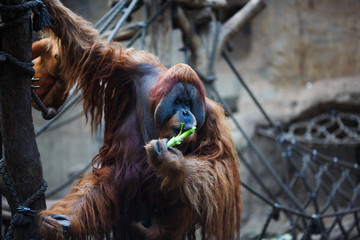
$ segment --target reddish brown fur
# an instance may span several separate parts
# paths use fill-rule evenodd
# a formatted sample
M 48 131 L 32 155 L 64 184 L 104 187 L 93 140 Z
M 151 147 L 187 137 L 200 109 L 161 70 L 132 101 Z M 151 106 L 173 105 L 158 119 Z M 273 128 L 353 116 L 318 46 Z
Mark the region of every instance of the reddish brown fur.
M 195 72 L 185 65 L 180 65 L 169 70 L 159 63 L 156 58 L 145 52 L 137 52 L 131 49 L 124 49 L 119 45 L 113 43 L 109 44 L 99 39 L 98 34 L 87 22 L 70 11 L 57 0 L 44 0 L 54 22 L 52 39 L 60 45 L 61 71 L 70 86 L 78 82 L 83 94 L 85 111 L 90 113 L 93 128 L 99 126 L 104 112 L 105 124 L 104 144 L 93 161 L 94 165 L 93 172 L 85 176 L 70 192 L 67 196 L 49 209 L 40 213 L 40 230 L 47 239 L 54 239 L 62 233 L 58 226 L 48 215 L 59 214 L 68 216 L 72 223 L 70 231 L 73 239 L 85 239 L 90 236 L 97 239 L 107 237 L 112 230 L 115 239 L 130 239 L 136 237 L 143 239 L 194 239 L 196 227 L 201 226 L 201 234 L 204 239 L 239 239 L 241 206 L 240 191 L 240 180 L 237 164 L 237 156 L 223 109 L 211 100 L 204 97 L 204 90 Z M 151 100 L 153 107 L 170 91 L 173 85 L 179 81 L 194 84 L 205 104 L 206 116 L 205 123 L 182 151 L 176 149 L 164 151 L 162 164 L 157 164 L 150 154 L 154 149 L 154 139 L 145 145 L 138 123 L 138 118 L 135 111 L 134 78 L 148 74 L 149 68 L 138 68 L 143 64 L 150 66 L 160 76 L 152 94 L 155 98 Z M 147 211 L 154 215 L 154 223 L 148 229 L 135 221 L 136 215 Z
M 32 57 L 35 63 L 34 68 L 36 70 L 34 78 L 39 78 L 39 82 L 34 82 L 33 85 L 41 87 L 34 90 L 47 108 L 54 108 L 56 111 L 64 102 L 67 94 L 66 90 L 68 86 L 59 70 L 59 64 L 56 56 L 58 52 L 56 47 L 50 47 L 50 38 L 44 38 L 44 39 L 34 42 L 32 46 Z M 33 105 L 37 110 L 39 108 L 34 102 Z

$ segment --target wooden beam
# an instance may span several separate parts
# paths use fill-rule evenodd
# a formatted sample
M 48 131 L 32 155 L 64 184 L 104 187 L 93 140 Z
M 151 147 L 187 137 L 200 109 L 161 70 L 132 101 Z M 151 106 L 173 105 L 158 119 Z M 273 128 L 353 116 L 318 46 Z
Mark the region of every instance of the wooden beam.
M 177 11 L 177 13 L 174 19 L 176 25 L 181 31 L 183 35 L 183 40 L 189 39 L 189 49 L 191 53 L 190 60 L 191 65 L 195 66 L 196 68 L 197 69 L 202 71 L 205 67 L 207 61 L 206 60 L 206 53 L 204 48 L 202 45 L 201 40 L 198 34 L 191 29 L 191 25 L 184 12 L 182 8 L 178 6 Z
M 113 40 L 116 41 L 120 41 L 118 42 L 129 40 L 141 29 L 141 27 L 138 22 L 136 23 L 131 23 L 127 25 L 120 29 L 116 35 L 115 35 Z M 110 35 L 111 31 L 112 30 L 107 30 L 109 31 L 106 31 L 99 37 L 106 38 Z
M 256 16 L 265 8 L 265 3 L 261 0 L 250 0 L 247 4 L 236 13 L 228 20 L 225 22 L 221 28 L 219 39 L 218 52 L 217 56 L 220 56 L 219 55 L 224 48 L 225 44 L 231 40 L 238 33 Z
M 181 3 L 189 7 L 199 8 L 202 7 L 208 6 L 212 8 L 223 8 L 227 6 L 227 0 L 176 0 L 175 2 Z

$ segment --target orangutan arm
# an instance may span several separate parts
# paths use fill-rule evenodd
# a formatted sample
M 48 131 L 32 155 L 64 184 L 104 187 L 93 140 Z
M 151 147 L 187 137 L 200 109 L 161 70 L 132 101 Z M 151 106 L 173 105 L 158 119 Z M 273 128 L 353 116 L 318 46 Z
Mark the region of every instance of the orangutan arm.
M 133 78 L 138 61 L 134 60 L 132 49 L 123 49 L 119 43 L 109 43 L 99 37 L 97 30 L 88 22 L 81 17 L 75 14 L 58 0 L 43 0 L 52 18 L 52 26 L 48 31 L 50 34 L 50 42 L 49 47 L 59 49 L 58 57 L 60 64 L 59 70 L 67 85 L 67 92 L 76 84 L 78 89 L 81 89 L 83 97 L 84 111 L 91 114 L 93 129 L 96 129 L 103 117 L 102 113 L 108 114 L 105 107 L 113 103 L 118 110 L 116 113 L 122 112 L 121 106 L 126 106 L 128 101 L 132 96 L 132 92 L 128 90 L 133 87 Z M 143 60 L 140 58 L 141 62 L 147 61 L 150 59 Z M 114 95 L 115 88 L 118 94 Z M 109 107 L 110 111 L 116 108 Z M 147 57 L 150 54 L 142 54 Z
M 149 163 L 156 171 L 159 176 L 163 177 L 162 188 L 165 192 L 171 191 L 179 194 L 179 199 L 190 204 L 198 214 L 206 229 L 207 234 L 218 239 L 234 239 L 234 233 L 238 231 L 240 218 L 240 206 L 241 202 L 238 190 L 240 183 L 235 162 L 231 159 L 220 159 L 212 161 L 203 156 L 185 156 L 178 150 L 174 148 L 167 149 L 166 144 L 166 140 L 153 140 L 146 145 Z
M 62 45 L 67 46 L 74 44 L 74 50 L 80 50 L 80 48 L 87 48 L 93 44 L 98 38 L 98 32 L 93 28 L 91 23 L 85 20 L 81 17 L 72 12 L 71 10 L 66 7 L 58 0 L 43 0 L 44 3 L 52 19 L 51 25 L 51 29 L 55 34 L 62 41 Z M 78 46 L 78 42 L 82 42 L 82 46 Z
M 51 16 L 52 20 L 50 29 L 46 29 L 50 34 L 50 46 L 52 49 L 54 44 L 58 44 L 57 48 L 59 49 L 59 57 L 64 77 L 70 86 L 74 85 L 80 76 L 81 72 L 87 69 L 96 68 L 101 58 L 105 54 L 95 51 L 92 55 L 96 55 L 97 59 L 88 60 L 91 56 L 90 52 L 95 50 L 94 48 L 101 51 L 101 45 L 98 32 L 92 25 L 92 24 L 74 13 L 63 5 L 59 0 L 43 0 L 44 4 L 46 5 L 47 9 Z
M 110 198 L 106 193 L 106 188 L 104 183 L 108 179 L 112 178 L 111 170 L 106 168 L 101 171 L 102 175 L 96 175 L 92 173 L 87 175 L 80 180 L 63 199 L 53 205 L 50 209 L 41 211 L 39 215 L 39 226 L 40 232 L 44 237 L 44 239 L 64 239 L 63 233 L 63 229 L 53 217 L 55 215 L 62 215 L 66 217 L 70 220 L 71 224 L 69 232 L 70 236 L 76 239 L 85 239 L 87 235 L 94 237 L 97 239 L 110 232 L 111 226 L 111 212 L 112 207 Z

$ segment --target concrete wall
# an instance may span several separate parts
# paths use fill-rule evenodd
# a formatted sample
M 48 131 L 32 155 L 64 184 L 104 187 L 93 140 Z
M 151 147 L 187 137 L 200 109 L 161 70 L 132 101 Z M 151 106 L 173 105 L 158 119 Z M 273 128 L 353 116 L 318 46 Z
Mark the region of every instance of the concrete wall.
M 359 46 L 360 26 L 360 15 L 358 14 L 360 10 L 360 2 L 349 0 L 307 0 L 303 1 L 295 0 L 274 0 L 272 1 L 266 1 L 267 8 L 253 21 L 251 28 L 251 33 L 252 43 L 250 60 L 258 64 L 257 69 L 262 72 L 263 76 L 267 79 L 271 81 L 281 82 L 285 84 L 293 81 L 304 82 L 317 80 L 327 78 L 333 78 L 360 74 L 360 50 Z
M 101 141 L 97 140 L 96 135 L 92 136 L 90 125 L 86 123 L 85 117 L 83 115 L 81 118 L 55 130 L 48 130 L 36 138 L 41 157 L 44 177 L 48 184 L 48 191 L 51 191 L 55 187 L 64 182 L 73 174 L 78 171 L 91 162 L 92 158 L 98 153 L 98 150 L 101 145 Z M 71 109 L 55 123 L 58 124 L 82 111 L 81 102 L 75 109 Z M 40 112 L 34 110 L 33 113 L 35 128 L 37 129 L 45 124 L 45 120 L 42 119 Z M 55 195 L 55 197 L 60 197 L 69 190 L 69 187 Z

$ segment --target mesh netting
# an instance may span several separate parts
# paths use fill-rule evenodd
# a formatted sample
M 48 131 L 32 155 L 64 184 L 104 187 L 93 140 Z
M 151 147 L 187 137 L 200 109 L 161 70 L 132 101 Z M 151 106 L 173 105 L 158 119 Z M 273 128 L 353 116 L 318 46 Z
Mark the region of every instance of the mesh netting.
M 293 239 L 359 239 L 360 233 L 359 216 L 360 204 L 359 193 L 360 187 L 359 176 L 359 164 L 356 159 L 356 150 L 360 144 L 360 114 L 332 110 L 304 120 L 275 125 L 247 85 L 227 55 L 223 53 L 224 58 L 235 75 L 238 79 L 268 123 L 268 127 L 258 127 L 257 132 L 260 136 L 272 139 L 273 145 L 280 149 L 277 156 L 275 150 L 275 156 L 266 156 L 260 151 L 259 147 L 246 133 L 216 89 L 212 88 L 219 102 L 223 104 L 229 115 L 248 144 L 248 148 L 254 153 L 251 157 L 239 151 L 240 159 L 244 167 L 252 176 L 243 185 L 246 189 L 267 204 L 272 210 L 265 218 L 264 224 L 259 223 L 261 230 L 256 238 L 261 239 L 267 235 L 272 222 L 278 221 L 281 215 L 286 216 L 287 232 Z M 332 150 L 343 146 L 347 147 L 347 151 L 355 154 L 347 159 L 340 159 L 335 156 L 331 156 Z M 279 159 L 283 160 L 274 162 L 270 159 Z M 256 171 L 263 166 L 263 171 Z M 271 177 L 264 179 L 264 174 Z M 267 182 L 270 178 L 272 183 Z
M 350 113 L 333 110 L 329 112 L 323 113 L 308 119 L 301 121 L 296 121 L 283 126 L 283 137 L 289 140 L 293 139 L 299 142 L 308 144 L 335 145 L 357 146 L 360 142 L 360 115 L 355 113 Z M 262 128 L 262 134 L 270 136 L 274 136 L 278 130 L 274 128 L 270 128 L 266 130 Z

